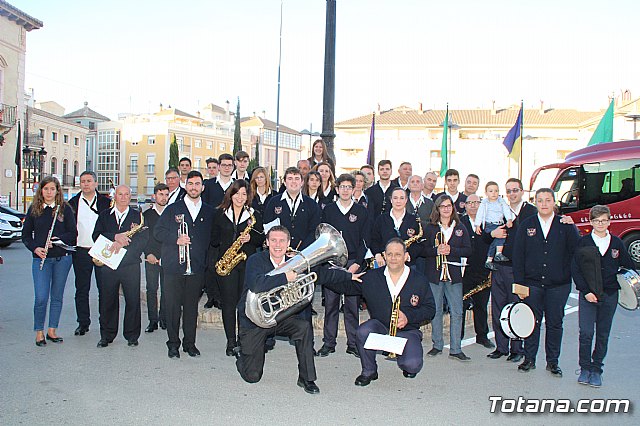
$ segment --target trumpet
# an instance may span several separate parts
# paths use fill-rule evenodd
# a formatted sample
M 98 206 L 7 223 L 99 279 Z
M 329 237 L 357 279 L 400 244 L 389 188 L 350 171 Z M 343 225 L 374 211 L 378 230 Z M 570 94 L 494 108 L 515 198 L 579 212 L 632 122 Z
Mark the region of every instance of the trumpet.
M 437 254 L 436 259 L 436 269 L 441 270 L 440 281 L 447 282 L 452 281 L 449 273 L 448 268 L 447 256 L 443 254 Z M 435 243 L 436 249 L 442 244 L 446 244 L 446 241 L 444 239 L 444 234 L 440 231 L 436 233 L 435 239 Z
M 59 210 L 61 205 L 57 205 L 55 211 L 51 227 L 48 233 L 47 239 L 45 243 L 44 252 L 45 250 L 44 256 L 45 257 L 41 259 L 41 262 L 39 268 L 40 272 L 42 270 L 45 263 L 46 257 L 48 253 L 49 247 L 53 234 L 54 228 L 56 224 L 57 219 Z
M 400 297 L 398 294 L 394 300 L 391 315 L 389 330 L 389 336 L 395 337 L 397 332 L 397 326 L 399 318 L 400 308 Z M 397 355 L 394 353 L 389 353 L 388 358 L 395 359 Z
M 182 275 L 194 275 L 191 268 L 190 249 L 189 245 L 179 245 L 179 264 L 181 265 L 186 262 L 186 272 Z M 188 225 L 184 219 L 184 215 L 181 215 L 179 223 L 178 233 L 178 237 L 185 235 L 189 236 L 189 230 Z

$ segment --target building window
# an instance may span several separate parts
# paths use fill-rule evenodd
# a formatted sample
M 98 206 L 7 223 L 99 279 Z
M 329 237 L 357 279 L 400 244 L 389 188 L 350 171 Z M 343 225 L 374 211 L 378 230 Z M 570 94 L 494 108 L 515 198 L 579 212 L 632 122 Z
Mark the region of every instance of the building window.
M 63 142 L 64 144 L 68 144 L 69 142 L 69 135 L 65 135 L 67 134 L 63 135 Z
M 76 137 L 74 139 L 74 144 L 75 146 L 79 146 L 79 139 L 80 138 Z
M 77 177 L 79 174 L 79 165 L 78 161 L 74 161 L 73 169 L 73 173 L 74 177 Z
M 176 142 L 178 146 L 179 151 L 182 152 L 184 151 L 184 138 L 181 136 L 177 136 L 176 138 Z
M 137 174 L 138 170 L 138 155 L 136 154 L 130 156 L 130 173 L 133 174 Z
M 195 148 L 201 148 L 202 146 L 202 140 L 198 139 L 195 139 L 195 143 L 194 141 Z
M 62 171 L 63 185 L 68 186 L 70 186 L 69 180 L 68 165 L 68 160 L 66 159 L 64 159 L 62 165 Z
M 193 170 L 201 171 L 202 173 L 201 167 L 201 163 L 202 161 L 201 157 L 195 157 L 193 163 Z
M 155 145 L 155 136 L 148 136 L 147 142 L 148 140 L 148 145 Z
M 38 136 L 43 139 L 45 138 L 45 129 L 41 128 L 39 130 Z
M 50 174 L 53 175 L 57 174 L 57 161 L 56 157 L 52 157 L 50 161 Z
M 219 145 L 220 149 L 220 151 L 225 151 L 226 147 L 224 143 L 220 143 Z
M 51 139 L 52 141 L 56 141 L 58 140 L 58 136 L 57 132 L 52 132 L 51 135 Z
M 206 141 L 206 149 L 208 150 L 212 150 L 213 148 L 213 143 L 210 141 Z
M 154 174 L 155 172 L 155 154 L 151 154 L 147 155 L 147 168 L 146 173 L 149 174 Z
M 96 123 L 94 122 L 89 122 L 89 129 L 91 130 L 95 130 L 96 128 Z

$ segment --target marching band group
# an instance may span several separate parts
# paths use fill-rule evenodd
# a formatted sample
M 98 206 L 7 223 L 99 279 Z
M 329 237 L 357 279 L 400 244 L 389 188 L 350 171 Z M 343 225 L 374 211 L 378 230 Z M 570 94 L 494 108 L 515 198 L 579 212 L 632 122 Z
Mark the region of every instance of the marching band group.
M 545 339 L 546 369 L 555 376 L 563 376 L 559 364 L 565 306 L 574 280 L 579 295 L 579 383 L 600 386 L 604 357 L 620 288 L 616 276 L 620 266 L 632 270 L 635 266 L 619 238 L 608 233 L 610 214 L 607 206 L 594 206 L 591 211 L 592 233 L 581 237 L 570 219 L 555 214 L 555 194 L 549 188 L 536 191 L 534 205 L 524 200 L 522 182 L 514 177 L 505 182 L 506 199 L 499 197 L 499 184 L 488 181 L 484 200 L 476 194 L 481 179 L 473 173 L 466 178 L 463 192 L 459 192 L 460 176 L 453 168 L 444 174 L 445 191 L 434 194 L 437 174 L 413 175 L 411 163 L 403 161 L 394 180 L 389 159 L 377 164 L 378 181 L 374 183 L 374 167 L 367 165 L 352 173 L 335 176 L 335 167 L 322 140 L 313 143 L 313 156 L 285 170 L 282 186 L 276 191 L 264 166 L 248 172 L 249 155 L 242 151 L 207 160 L 208 180 L 192 168 L 188 157 L 165 173 L 165 182 L 155 185 L 152 206 L 143 213 L 131 206 L 131 189 L 125 185 L 116 186 L 112 200 L 97 191 L 96 174 L 87 170 L 80 177 L 81 192 L 65 203 L 59 182 L 52 176 L 42 179 L 24 223 L 23 242 L 33 254 L 32 272 L 35 292 L 34 325 L 37 346 L 64 341 L 57 333 L 67 275 L 73 265 L 75 277 L 76 337 L 89 332 L 91 274 L 95 274 L 98 290 L 100 333 L 98 348 L 108 347 L 119 333 L 119 289 L 125 297 L 123 335 L 129 346 L 137 346 L 141 332 L 140 263 L 145 265 L 148 323 L 145 333 L 166 329 L 169 358 L 181 358 L 179 349 L 193 357 L 201 355 L 196 345 L 197 306 L 204 291 L 207 296 L 206 308 L 220 307 L 227 342 L 225 354 L 234 358 L 242 379 L 253 384 L 262 378 L 266 352 L 273 348 L 275 336 L 286 336 L 295 344 L 299 373 L 298 383 L 307 393 L 318 393 L 314 357 L 325 357 L 336 351 L 339 313 L 344 312 L 347 341 L 346 352 L 360 358 L 362 369 L 354 384 L 364 387 L 377 378 L 376 350 L 364 347 L 370 333 L 395 335 L 407 339 L 403 352 L 394 357 L 405 378 L 413 378 L 423 368 L 422 325 L 430 321 L 433 346 L 426 354 L 434 358 L 444 351 L 443 315 L 449 312 L 449 358 L 461 361 L 471 361 L 460 347 L 464 332 L 464 310 L 473 309 L 476 343 L 495 350 L 486 356 L 520 363 L 517 369 L 525 373 L 535 368 L 542 320 L 546 318 Z M 322 222 L 338 230 L 346 247 L 345 268 L 324 264 L 312 265 L 316 283 L 321 285 L 325 310 L 322 346 L 314 350 L 311 303 L 303 304 L 272 327 L 256 324 L 246 306 L 248 297 L 297 281 L 300 273 L 282 268 L 293 253 L 302 252 L 317 240 L 316 229 Z M 515 326 L 504 332 L 504 310 L 511 311 L 515 323 L 517 307 L 531 311 L 531 330 L 522 336 Z M 111 243 L 101 253 L 107 257 L 126 250 L 116 267 L 107 266 L 90 253 L 97 240 L 104 237 Z M 488 311 L 489 295 L 496 345 L 488 339 Z M 520 297 L 512 293 L 513 282 L 527 289 Z M 370 318 L 360 325 L 359 309 L 367 309 Z M 48 304 L 49 314 L 48 330 L 43 331 Z

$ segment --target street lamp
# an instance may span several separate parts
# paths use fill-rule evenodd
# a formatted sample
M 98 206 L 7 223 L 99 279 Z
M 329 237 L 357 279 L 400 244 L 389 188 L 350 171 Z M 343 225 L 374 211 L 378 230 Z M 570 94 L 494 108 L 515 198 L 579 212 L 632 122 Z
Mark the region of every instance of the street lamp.
M 305 129 L 300 132 L 301 135 L 308 135 L 309 137 L 309 157 L 313 157 L 312 146 L 312 137 L 317 137 L 321 134 L 317 132 L 313 132 L 313 126 L 311 122 L 310 124 L 310 130 Z

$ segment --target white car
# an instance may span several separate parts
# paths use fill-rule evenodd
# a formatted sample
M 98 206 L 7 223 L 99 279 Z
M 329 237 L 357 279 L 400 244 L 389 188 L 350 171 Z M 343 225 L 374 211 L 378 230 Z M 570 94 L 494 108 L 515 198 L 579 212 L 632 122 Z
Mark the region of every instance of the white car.
M 8 214 L 0 213 L 0 247 L 7 247 L 16 241 L 21 240 L 23 227 L 22 222 L 19 218 Z

